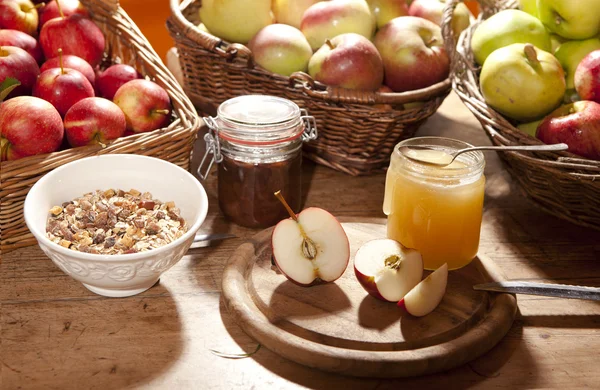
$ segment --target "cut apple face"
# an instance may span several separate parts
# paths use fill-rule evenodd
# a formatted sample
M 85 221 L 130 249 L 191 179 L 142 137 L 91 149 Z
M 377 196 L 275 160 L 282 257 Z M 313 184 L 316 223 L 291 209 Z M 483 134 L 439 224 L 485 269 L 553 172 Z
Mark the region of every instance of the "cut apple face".
M 355 255 L 354 264 L 355 275 L 360 283 L 367 292 L 378 299 L 391 302 L 398 302 L 414 287 L 421 281 L 423 270 L 422 257 L 418 251 L 403 247 L 399 242 L 389 239 L 376 239 L 368 242 L 361 246 Z
M 447 264 L 445 263 L 426 278 L 418 284 L 411 290 L 398 302 L 398 306 L 403 308 L 410 314 L 417 317 L 425 316 L 433 311 L 440 303 L 445 293 L 447 284 L 448 270 Z

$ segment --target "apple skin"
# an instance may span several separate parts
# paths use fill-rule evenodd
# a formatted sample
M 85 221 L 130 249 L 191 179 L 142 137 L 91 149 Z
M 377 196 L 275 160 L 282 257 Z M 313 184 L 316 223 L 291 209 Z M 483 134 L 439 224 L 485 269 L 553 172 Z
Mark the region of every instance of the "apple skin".
M 85 7 L 77 0 L 60 0 L 60 5 L 64 16 L 67 17 L 74 14 L 78 14 L 89 18 L 89 14 Z M 40 28 L 47 22 L 52 19 L 56 18 L 61 17 L 57 7 L 56 0 L 50 0 L 41 10 L 39 14 L 39 24 Z
M 541 119 L 536 121 L 530 122 L 522 123 L 517 126 L 517 128 L 523 132 L 532 136 L 532 137 L 536 137 L 537 128 L 541 123 L 543 119 Z
M 403 92 L 423 88 L 444 80 L 448 77 L 450 62 L 444 47 L 440 27 L 434 23 L 425 19 L 411 16 L 395 18 L 378 31 L 373 42 L 381 55 L 385 70 L 384 84 L 388 86 L 395 92 Z
M 203 0 L 199 12 L 200 19 L 210 32 L 218 37 L 231 42 L 246 43 L 260 30 L 273 22 L 273 16 L 271 12 L 271 0 L 256 0 L 252 1 L 244 0 Z
M 84 75 L 88 80 L 93 87 L 95 84 L 95 74 L 94 70 L 91 65 L 81 58 L 73 55 L 63 55 L 63 67 L 73 69 L 78 71 Z M 55 57 L 48 60 L 40 67 L 40 71 L 43 72 L 46 70 L 54 68 L 60 68 L 60 57 Z
M 370 40 L 372 38 L 376 28 L 376 20 L 365 0 L 334 0 L 319 2 L 308 8 L 304 14 L 301 23 L 301 31 L 306 37 L 313 51 L 317 50 L 324 44 L 327 39 L 331 39 L 343 33 L 356 33 L 365 37 Z
M 126 121 L 125 116 L 121 109 L 111 101 L 103 98 L 95 97 L 90 97 L 82 100 L 73 105 L 66 114 L 64 120 L 64 125 L 66 137 L 68 142 L 71 146 L 75 147 L 93 144 L 103 144 L 108 141 L 116 139 L 124 135 L 126 128 Z
M 408 15 L 424 18 L 433 22 L 440 26 L 442 21 L 443 12 L 446 5 L 446 0 L 415 0 L 411 3 Z M 457 39 L 461 32 L 469 26 L 472 15 L 467 6 L 463 3 L 458 3 L 455 8 L 451 24 L 454 35 Z
M 64 54 L 68 54 L 77 56 L 83 59 L 93 67 L 97 66 L 101 61 L 103 56 L 105 45 L 105 39 L 103 33 L 95 23 L 89 19 L 79 14 L 75 14 L 64 18 L 55 18 L 45 23 L 40 32 L 39 42 L 46 58 L 52 58 L 58 56 L 58 50 L 62 48 Z
M 533 16 L 538 17 L 537 0 L 520 0 L 518 1 L 519 5 L 519 9 Z
M 136 79 L 128 82 L 122 85 L 117 91 L 113 99 L 114 103 L 118 105 L 124 113 L 127 121 L 127 129 L 135 133 L 148 132 L 165 126 L 169 123 L 171 108 L 169 95 L 162 87 L 151 81 L 143 79 Z M 166 112 L 155 112 L 158 110 Z
M 586 40 L 576 41 L 568 41 L 561 44 L 554 54 L 561 64 L 566 74 L 567 89 L 575 89 L 575 84 L 574 79 L 576 70 L 581 61 L 591 52 L 595 50 L 600 50 L 600 38 L 592 38 Z M 584 100 L 591 100 L 588 96 Z
M 40 69 L 35 59 L 27 52 L 19 47 L 9 46 L 0 47 L 0 85 L 7 78 L 16 78 L 21 84 L 12 91 L 8 96 L 9 98 L 21 95 L 30 95 L 37 78 L 40 74 Z
M 20 96 L 3 102 L 0 106 L 0 137 L 2 161 L 7 160 L 14 160 L 33 155 L 49 153 L 59 149 L 63 139 L 64 132 L 62 119 L 54 107 L 46 101 L 35 97 L 27 96 Z
M 280 75 L 288 76 L 297 71 L 306 71 L 308 66 L 309 61 L 313 53 L 311 47 L 301 31 L 294 27 L 284 24 L 273 24 L 265 27 L 258 32 L 251 40 L 248 45 L 253 54 L 255 62 L 267 70 Z
M 98 95 L 107 99 L 113 100 L 115 93 L 121 86 L 129 81 L 142 78 L 141 74 L 136 69 L 129 65 L 123 64 L 116 64 L 109 67 L 101 73 L 99 71 L 96 82 L 96 90 Z
M 276 22 L 289 25 L 299 29 L 301 24 L 302 16 L 307 9 L 314 4 L 321 0 L 273 0 L 273 4 L 272 7 Z
M 487 57 L 495 50 L 509 45 L 515 43 L 529 43 L 542 50 L 550 52 L 552 49 L 552 44 L 550 39 L 550 35 L 540 20 L 529 14 L 520 10 L 508 9 L 499 12 L 493 15 L 479 25 L 474 32 L 471 41 L 472 50 L 475 58 L 478 64 L 483 65 Z
M 546 144 L 561 143 L 565 143 L 569 145 L 568 151 L 583 157 L 595 160 L 600 160 L 600 104 L 592 101 L 580 101 L 561 106 L 545 117 L 541 124 L 537 127 L 536 137 Z
M 37 40 L 30 35 L 25 33 L 21 31 L 8 29 L 0 30 L 0 46 L 15 46 L 20 48 L 28 52 L 36 61 L 40 65 L 43 61 L 43 54 L 40 46 Z
M 578 65 L 575 71 L 574 80 L 575 87 L 578 94 L 582 100 L 591 100 L 600 103 L 600 50 L 594 50 L 585 56 Z
M 68 68 L 62 70 L 59 68 L 51 68 L 41 73 L 36 82 L 33 89 L 33 95 L 49 102 L 54 106 L 63 118 L 66 113 L 74 104 L 83 99 L 94 96 L 94 91 L 92 86 L 88 80 L 83 74 L 76 70 Z
M 552 32 L 568 39 L 575 39 L 579 40 L 591 38 L 600 33 L 600 3 L 596 0 L 580 0 L 575 3 L 573 0 L 537 0 L 538 16 L 539 20 Z
M 0 29 L 10 29 L 22 31 L 34 37 L 37 37 L 37 33 L 39 21 L 38 12 L 33 3 L 28 0 L 0 0 Z
M 309 64 L 309 73 L 314 79 L 327 85 L 357 90 L 375 91 L 381 87 L 384 75 L 383 61 L 376 48 L 367 38 L 355 33 L 345 33 L 335 37 L 322 46 L 311 58 Z
M 396 17 L 409 15 L 409 8 L 406 0 L 367 0 L 371 10 L 376 19 L 377 28 L 380 28 Z

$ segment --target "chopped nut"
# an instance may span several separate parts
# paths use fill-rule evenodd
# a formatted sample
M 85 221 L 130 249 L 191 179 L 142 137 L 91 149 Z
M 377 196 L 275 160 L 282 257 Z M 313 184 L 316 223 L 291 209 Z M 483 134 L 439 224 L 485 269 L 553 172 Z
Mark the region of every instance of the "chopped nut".
M 142 193 L 139 191 L 134 189 L 130 189 L 127 193 L 136 197 L 137 197 Z
M 150 200 L 143 200 L 137 205 L 141 208 L 148 210 L 153 210 L 155 206 L 155 202 Z
M 62 239 L 61 241 L 60 239 L 59 245 L 60 245 L 66 248 L 69 248 L 72 243 L 72 242 L 68 240 Z
M 62 213 L 63 209 L 61 206 L 55 206 L 51 208 L 50 213 L 55 216 L 56 216 Z
M 116 194 L 114 190 L 112 189 L 111 189 L 104 191 L 103 196 L 103 197 L 108 199 L 112 197 Z

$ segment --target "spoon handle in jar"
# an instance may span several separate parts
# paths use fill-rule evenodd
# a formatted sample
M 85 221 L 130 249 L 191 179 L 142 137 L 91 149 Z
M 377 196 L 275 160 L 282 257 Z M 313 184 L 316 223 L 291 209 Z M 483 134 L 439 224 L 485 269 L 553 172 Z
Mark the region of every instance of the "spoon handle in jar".
M 510 151 L 559 151 L 568 149 L 568 145 L 564 143 L 558 143 L 560 144 L 543 145 L 509 146 L 486 146 L 474 147 L 462 150 L 461 153 L 469 151 L 484 150 Z

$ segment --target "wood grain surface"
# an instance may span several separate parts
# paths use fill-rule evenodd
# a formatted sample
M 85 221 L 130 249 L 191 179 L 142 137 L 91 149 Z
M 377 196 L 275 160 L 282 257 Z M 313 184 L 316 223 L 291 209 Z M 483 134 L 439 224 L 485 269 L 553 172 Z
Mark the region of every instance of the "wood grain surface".
M 253 352 L 258 344 L 240 328 L 228 312 L 221 298 L 221 284 L 224 267 L 232 252 L 244 241 L 258 232 L 231 225 L 218 211 L 214 171 L 206 185 L 211 207 L 202 232 L 232 232 L 239 237 L 192 251 L 162 277 L 159 284 L 140 295 L 122 299 L 98 297 L 64 274 L 36 247 L 20 249 L 2 256 L 0 267 L 0 389 L 110 389 L 133 388 L 168 389 L 323 389 L 476 388 L 480 389 L 597 388 L 600 381 L 598 362 L 600 347 L 600 304 L 594 302 L 519 295 L 517 317 L 508 334 L 490 351 L 469 363 L 442 373 L 402 379 L 355 378 L 308 368 L 263 348 L 249 358 L 227 359 L 214 355 L 210 349 L 228 353 Z M 572 225 L 540 212 L 529 204 L 501 165 L 494 152 L 486 152 L 486 196 L 479 256 L 488 256 L 508 278 L 600 286 L 600 233 Z M 355 178 L 307 162 L 303 168 L 304 205 L 326 208 L 338 217 L 383 217 L 382 208 L 385 174 Z M 417 135 L 445 135 L 478 144 L 490 144 L 476 120 L 453 93 Z

